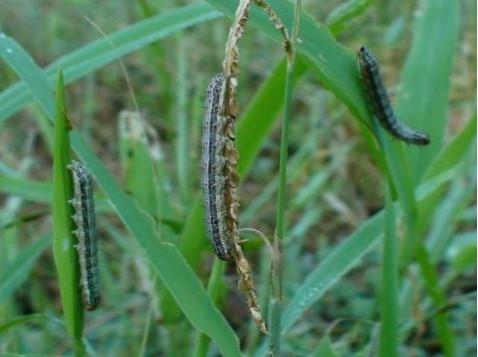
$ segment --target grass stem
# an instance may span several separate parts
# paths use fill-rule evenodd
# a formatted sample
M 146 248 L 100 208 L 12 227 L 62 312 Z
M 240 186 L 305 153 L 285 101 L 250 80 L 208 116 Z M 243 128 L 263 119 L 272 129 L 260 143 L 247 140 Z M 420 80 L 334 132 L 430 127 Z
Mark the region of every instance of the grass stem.
M 281 325 L 282 303 L 282 250 L 281 245 L 286 229 L 285 221 L 286 199 L 287 175 L 288 146 L 289 136 L 289 128 L 292 115 L 292 107 L 293 91 L 292 87 L 295 62 L 295 45 L 298 37 L 302 0 L 296 0 L 294 12 L 294 18 L 291 41 L 289 51 L 287 58 L 287 67 L 284 98 L 284 114 L 281 138 L 280 153 L 279 184 L 275 233 L 273 238 L 274 254 L 272 258 L 272 268 L 271 289 L 272 295 L 270 307 L 270 336 L 269 353 L 273 355 L 280 355 L 280 339 Z
M 398 355 L 398 318 L 397 314 L 398 310 L 398 272 L 397 249 L 395 229 L 395 213 L 391 189 L 389 188 L 386 196 L 385 215 L 385 233 L 383 243 L 382 266 L 381 299 L 380 307 L 381 311 L 380 351 L 380 356 L 394 357 Z

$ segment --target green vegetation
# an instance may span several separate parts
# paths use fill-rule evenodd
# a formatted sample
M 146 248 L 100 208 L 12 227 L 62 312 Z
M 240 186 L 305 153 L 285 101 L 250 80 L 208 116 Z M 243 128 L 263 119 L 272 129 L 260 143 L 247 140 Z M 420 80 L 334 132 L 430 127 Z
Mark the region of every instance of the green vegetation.
M 205 87 L 212 76 L 221 70 L 226 38 L 238 1 L 232 0 L 177 1 L 121 0 L 116 2 L 4 0 L 0 6 L 0 319 L 0 354 L 135 356 L 266 355 L 271 343 L 283 356 L 393 356 L 424 355 L 469 356 L 476 352 L 476 3 L 456 0 L 375 1 L 371 0 L 323 1 L 268 0 L 292 35 L 294 22 L 299 29 L 292 59 L 285 56 L 281 36 L 262 9 L 252 4 L 249 24 L 240 45 L 239 110 L 236 139 L 239 155 L 240 228 L 257 228 L 281 248 L 280 267 L 271 268 L 271 248 L 247 229 L 242 245 L 252 267 L 262 310 L 270 322 L 270 338 L 260 334 L 249 315 L 247 305 L 236 284 L 237 277 L 232 265 L 215 259 L 205 231 L 200 192 L 200 152 L 202 109 Z M 83 162 L 95 179 L 102 303 L 94 312 L 82 310 L 78 263 L 68 198 L 73 194 L 67 165 L 73 157 Z M 411 147 L 390 137 L 370 115 L 361 85 L 355 51 L 364 44 L 376 53 L 398 116 L 408 125 L 430 135 L 431 143 L 428 147 Z

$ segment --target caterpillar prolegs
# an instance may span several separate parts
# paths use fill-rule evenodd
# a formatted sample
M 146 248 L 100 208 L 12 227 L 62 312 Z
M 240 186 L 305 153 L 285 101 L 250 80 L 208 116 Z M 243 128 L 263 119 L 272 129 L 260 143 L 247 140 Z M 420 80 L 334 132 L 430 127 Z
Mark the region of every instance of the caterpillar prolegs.
M 100 300 L 98 270 L 97 245 L 97 235 L 92 183 L 90 175 L 85 167 L 81 162 L 73 161 L 68 167 L 72 173 L 74 188 L 74 197 L 69 201 L 75 209 L 75 213 L 72 217 L 76 225 L 76 229 L 73 233 L 77 236 L 78 243 L 76 247 L 79 257 L 81 286 L 82 290 L 83 304 L 86 310 L 94 310 L 98 305 Z
M 358 54 L 362 82 L 368 98 L 369 103 L 373 111 L 379 122 L 390 134 L 398 139 L 411 144 L 420 145 L 427 145 L 430 141 L 428 136 L 411 128 L 399 121 L 394 112 L 384 85 L 380 73 L 378 61 L 370 49 L 366 47 L 361 47 Z

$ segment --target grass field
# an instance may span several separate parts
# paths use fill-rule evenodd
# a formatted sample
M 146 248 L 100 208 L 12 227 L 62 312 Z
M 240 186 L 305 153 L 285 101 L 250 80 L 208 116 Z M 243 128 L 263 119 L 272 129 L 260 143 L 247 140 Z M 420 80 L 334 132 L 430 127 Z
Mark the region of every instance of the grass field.
M 222 69 L 227 38 L 238 0 L 179 1 L 1 0 L 0 9 L 0 355 L 197 356 L 325 356 L 476 356 L 476 62 L 476 1 L 428 0 L 267 1 L 292 35 L 298 29 L 293 61 L 284 51 L 281 36 L 261 7 L 254 4 L 240 45 L 236 142 L 239 153 L 239 227 L 244 229 L 240 242 L 252 269 L 260 306 L 269 326 L 269 335 L 262 334 L 251 319 L 233 264 L 216 259 L 206 233 L 201 192 L 201 136 L 206 87 L 211 78 Z M 68 165 L 72 159 L 83 162 L 94 179 L 101 303 L 93 312 L 82 309 L 81 276 L 70 203 L 73 187 Z M 356 52 L 363 44 L 375 52 L 396 113 L 403 123 L 430 136 L 431 145 L 421 147 L 405 144 L 390 136 L 372 115 L 362 86 Z M 271 255 L 271 249 L 255 230 L 283 247 Z M 270 262 L 282 259 L 281 270 Z

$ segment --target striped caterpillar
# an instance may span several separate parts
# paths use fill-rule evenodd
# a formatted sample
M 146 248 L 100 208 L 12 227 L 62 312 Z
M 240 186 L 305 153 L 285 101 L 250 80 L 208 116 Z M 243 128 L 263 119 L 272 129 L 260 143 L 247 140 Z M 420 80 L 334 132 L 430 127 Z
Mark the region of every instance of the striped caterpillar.
M 366 47 L 361 47 L 358 54 L 362 82 L 367 94 L 368 100 L 375 115 L 382 126 L 393 136 L 398 139 L 411 144 L 420 145 L 428 145 L 430 141 L 428 136 L 409 127 L 399 121 L 394 112 L 380 74 L 378 62 L 372 52 Z
M 95 219 L 95 213 L 91 178 L 87 170 L 84 165 L 74 160 L 68 167 L 72 173 L 74 188 L 74 198 L 69 201 L 75 209 L 75 213 L 72 217 L 77 228 L 73 232 L 77 238 L 78 242 L 76 246 L 79 256 L 81 285 L 82 289 L 83 304 L 86 310 L 94 310 L 98 305 L 100 300 L 98 270 L 97 245 L 97 235 Z
M 233 262 L 239 277 L 238 287 L 245 295 L 252 317 L 261 331 L 267 334 L 267 327 L 262 317 L 256 295 L 250 266 L 242 251 L 239 242 L 237 211 L 238 205 L 236 191 L 239 179 L 235 169 L 237 163 L 238 155 L 234 140 L 234 116 L 227 116 L 223 111 L 225 105 L 224 101 L 227 82 L 224 74 L 216 74 L 208 85 L 203 124 L 202 149 L 202 187 L 208 236 L 213 245 L 217 257 L 223 260 Z
M 223 74 L 216 74 L 208 85 L 207 94 L 205 105 L 205 113 L 203 123 L 202 150 L 202 168 L 203 172 L 202 177 L 203 200 L 206 216 L 206 224 L 209 238 L 213 244 L 216 255 L 221 259 L 227 261 L 231 259 L 231 248 L 233 240 L 232 232 L 228 228 L 226 222 L 226 204 L 224 195 L 226 180 L 224 171 L 226 160 L 224 153 L 226 142 L 224 131 L 226 124 L 226 117 L 219 112 L 221 99 L 224 89 L 225 80 Z

